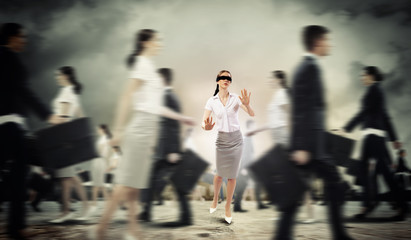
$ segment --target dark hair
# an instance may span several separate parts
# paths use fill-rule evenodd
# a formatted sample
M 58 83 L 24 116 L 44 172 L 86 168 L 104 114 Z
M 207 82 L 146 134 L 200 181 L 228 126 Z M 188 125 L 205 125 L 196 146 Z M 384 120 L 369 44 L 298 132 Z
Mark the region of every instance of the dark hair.
M 0 28 L 0 45 L 7 45 L 9 42 L 9 38 L 12 37 L 17 36 L 23 28 L 23 26 L 17 23 L 3 23 Z
M 314 47 L 315 45 L 315 41 L 316 41 L 321 38 L 324 34 L 326 34 L 330 32 L 326 27 L 317 25 L 310 25 L 303 28 L 303 44 L 305 48 L 307 51 L 311 51 Z
M 373 76 L 375 81 L 379 81 L 378 82 L 383 80 L 383 76 L 380 71 L 376 66 L 366 66 L 368 67 L 364 67 L 363 69 L 366 73 L 367 74 Z
M 231 76 L 232 76 L 230 72 L 231 71 L 226 70 L 222 70 L 217 74 L 217 78 L 223 73 L 225 72 L 229 74 Z M 217 84 L 215 91 L 213 96 L 217 95 L 219 91 L 219 85 Z
M 160 68 L 158 71 L 158 73 L 162 76 L 164 80 L 167 85 L 170 85 L 172 81 L 172 70 L 169 68 Z
M 109 127 L 105 124 L 100 124 L 99 126 L 100 128 L 103 132 L 108 138 L 112 138 L 112 135 L 110 129 L 109 131 Z
M 277 70 L 272 72 L 274 77 L 280 80 L 279 82 L 282 87 L 286 89 L 288 89 L 289 88 L 287 84 L 287 81 L 285 72 L 280 70 Z
M 141 53 L 144 49 L 143 43 L 152 39 L 152 38 L 156 32 L 155 30 L 149 29 L 141 29 L 136 35 L 135 44 L 133 52 L 128 56 L 126 62 L 128 67 L 130 68 L 134 65 L 136 60 L 135 61 L 136 56 L 140 55 Z
M 82 87 L 82 86 L 78 81 L 76 77 L 75 70 L 73 67 L 69 66 L 62 66 L 64 67 L 60 67 L 59 70 L 62 74 L 66 75 L 70 83 L 74 85 L 74 92 L 79 95 L 81 93 Z

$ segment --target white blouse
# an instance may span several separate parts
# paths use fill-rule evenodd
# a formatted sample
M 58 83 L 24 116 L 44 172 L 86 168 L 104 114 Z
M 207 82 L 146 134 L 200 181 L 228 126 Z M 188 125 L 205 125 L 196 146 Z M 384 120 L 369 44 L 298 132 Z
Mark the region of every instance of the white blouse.
M 67 114 L 70 118 L 72 118 L 76 116 L 76 114 L 81 106 L 80 105 L 79 99 L 78 95 L 74 92 L 74 86 L 64 86 L 66 87 L 62 87 L 57 96 L 52 102 L 53 110 L 55 114 L 62 115 L 62 108 L 63 104 L 61 103 L 69 103 L 69 108 Z
M 148 58 L 144 56 L 138 56 L 134 65 L 131 71 L 128 78 L 139 79 L 143 81 L 141 88 L 134 93 L 133 98 L 133 109 L 137 111 L 141 111 L 150 113 L 155 114 L 160 114 L 160 110 L 162 105 L 163 84 L 160 76 L 157 72 L 157 70 L 152 61 Z
M 218 131 L 223 132 L 234 132 L 240 129 L 240 124 L 238 118 L 238 110 L 242 104 L 237 94 L 229 93 L 229 98 L 227 101 L 226 106 L 224 106 L 219 98 L 218 94 L 208 99 L 204 109 L 212 111 L 216 119 L 215 119 L 217 126 Z
M 269 124 L 271 128 L 276 128 L 280 127 L 287 126 L 287 114 L 284 109 L 281 108 L 282 104 L 283 105 L 289 104 L 289 100 L 287 92 L 286 93 L 287 90 L 283 88 L 280 88 L 274 95 L 268 107 L 268 114 Z
M 97 149 L 101 158 L 108 158 L 110 151 L 109 139 L 104 135 L 102 137 L 101 135 L 96 144 Z

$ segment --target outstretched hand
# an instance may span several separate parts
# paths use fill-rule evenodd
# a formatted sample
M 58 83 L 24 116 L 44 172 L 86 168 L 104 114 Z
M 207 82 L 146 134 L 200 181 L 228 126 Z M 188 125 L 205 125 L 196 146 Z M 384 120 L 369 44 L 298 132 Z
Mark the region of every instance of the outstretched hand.
M 204 122 L 205 123 L 204 128 L 206 130 L 212 130 L 215 124 L 215 121 L 213 124 L 213 120 L 211 116 L 210 118 L 205 119 Z
M 239 96 L 239 98 L 243 105 L 248 106 L 250 102 L 251 91 L 248 95 L 248 93 L 246 89 L 242 89 L 244 90 L 241 90 L 241 96 Z

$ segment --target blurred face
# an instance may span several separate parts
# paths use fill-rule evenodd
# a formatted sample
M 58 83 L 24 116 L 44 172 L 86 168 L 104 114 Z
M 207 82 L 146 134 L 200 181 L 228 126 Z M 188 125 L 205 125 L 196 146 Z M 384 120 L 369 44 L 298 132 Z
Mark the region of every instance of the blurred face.
M 231 81 L 224 79 L 220 80 L 216 83 L 218 84 L 220 89 L 229 89 L 227 88 L 231 85 Z M 219 75 L 220 76 L 226 76 L 231 77 L 231 74 L 227 72 L 224 72 Z
M 328 34 L 324 34 L 321 38 L 317 40 L 314 47 L 315 49 L 315 53 L 320 56 L 326 56 L 330 55 L 330 50 L 331 48 L 329 36 Z
M 23 51 L 25 47 L 27 42 L 27 38 L 23 29 L 15 36 L 13 36 L 9 38 L 9 42 L 8 45 L 11 50 L 15 52 L 21 52 Z
M 158 54 L 162 48 L 163 47 L 161 39 L 158 34 L 159 33 L 155 33 L 152 38 L 144 43 L 144 46 L 148 54 L 152 56 L 158 55 Z
M 280 79 L 279 79 L 276 77 L 270 77 L 268 83 L 271 88 L 276 89 L 280 88 Z
M 374 77 L 373 76 L 368 74 L 364 71 L 363 71 L 361 75 L 361 80 L 364 85 L 365 86 L 369 86 L 375 83 Z
M 57 81 L 57 84 L 60 86 L 66 86 L 70 84 L 67 78 L 67 76 L 60 71 L 58 71 L 60 70 L 56 71 L 56 73 L 55 77 Z

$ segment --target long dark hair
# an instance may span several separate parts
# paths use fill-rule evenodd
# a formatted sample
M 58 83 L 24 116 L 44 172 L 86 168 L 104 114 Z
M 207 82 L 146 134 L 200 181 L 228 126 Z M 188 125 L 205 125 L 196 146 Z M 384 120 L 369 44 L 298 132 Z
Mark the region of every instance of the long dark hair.
M 366 73 L 367 74 L 373 76 L 374 80 L 378 82 L 383 81 L 384 78 L 382 74 L 378 68 L 379 67 L 373 66 L 366 66 L 368 67 L 364 67 L 363 69 Z
M 223 73 L 225 72 L 229 74 L 231 78 L 231 76 L 232 76 L 230 72 L 231 71 L 226 70 L 222 70 L 217 74 L 217 78 Z M 217 95 L 219 91 L 219 85 L 217 84 L 215 91 L 213 96 Z
M 73 67 L 69 66 L 63 66 L 58 69 L 62 74 L 66 75 L 69 82 L 73 85 L 74 85 L 74 92 L 79 95 L 80 94 L 82 90 L 82 86 L 78 81 L 76 77 L 75 69 Z
M 135 64 L 136 60 L 136 56 L 140 55 L 141 53 L 144 49 L 143 43 L 152 39 L 152 38 L 156 32 L 155 30 L 149 29 L 141 29 L 136 35 L 134 50 L 132 52 L 127 58 L 126 62 L 128 67 L 130 68 Z

